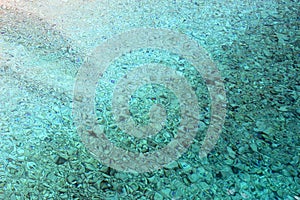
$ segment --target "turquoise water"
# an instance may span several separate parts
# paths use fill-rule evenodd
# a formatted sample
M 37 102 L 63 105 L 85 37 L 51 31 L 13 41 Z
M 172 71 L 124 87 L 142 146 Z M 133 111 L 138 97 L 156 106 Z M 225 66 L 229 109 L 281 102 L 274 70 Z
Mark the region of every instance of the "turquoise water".
M 0 199 L 225 199 L 300 199 L 299 151 L 300 121 L 299 83 L 300 39 L 299 2 L 290 0 L 248 1 L 217 0 L 213 1 L 92 1 L 77 0 L 73 1 L 55 1 L 1 2 L 0 21 Z M 173 141 L 177 141 L 180 145 L 169 148 Z M 104 72 L 99 71 L 107 65 Z M 115 147 L 109 148 L 108 143 Z

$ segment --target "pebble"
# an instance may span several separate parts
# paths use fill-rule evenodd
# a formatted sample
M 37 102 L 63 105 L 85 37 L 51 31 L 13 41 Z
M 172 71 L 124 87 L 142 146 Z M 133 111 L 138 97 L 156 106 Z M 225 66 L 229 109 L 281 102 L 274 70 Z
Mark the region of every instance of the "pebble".
M 67 182 L 71 184 L 74 184 L 76 181 L 76 177 L 72 175 L 69 175 L 67 178 Z
M 192 167 L 190 166 L 191 165 L 183 161 L 179 161 L 179 167 L 185 172 L 191 171 L 192 169 Z
M 200 131 L 204 131 L 205 130 L 207 126 L 204 122 L 200 121 L 199 120 L 198 127 Z
M 227 165 L 232 165 L 234 162 L 234 160 L 229 158 L 228 158 L 223 162 Z
M 237 157 L 236 156 L 235 150 L 234 152 L 231 147 L 227 146 L 227 152 L 228 152 L 230 157 L 233 158 Z
M 191 173 L 188 177 L 190 182 L 194 183 L 198 181 L 200 178 L 200 176 L 198 174 L 194 173 L 192 175 Z
M 32 170 L 36 168 L 36 163 L 32 162 L 28 162 L 26 163 L 26 167 L 28 170 Z
M 20 148 L 17 148 L 17 151 L 18 155 L 24 155 L 25 152 L 24 149 Z
M 296 112 L 298 115 L 299 117 L 300 115 L 300 108 L 298 108 L 297 107 Z
M 163 196 L 165 196 L 169 197 L 171 192 L 171 189 L 169 188 L 165 188 L 160 191 L 165 195 Z
M 287 106 L 282 106 L 278 108 L 278 110 L 284 112 L 289 111 L 289 107 Z
M 205 182 L 199 182 L 198 184 L 202 191 L 203 189 L 203 191 L 206 190 L 207 190 L 211 187 Z
M 257 152 L 258 148 L 257 150 L 257 145 L 255 143 L 251 143 L 250 146 L 251 149 L 255 152 Z
M 174 161 L 170 163 L 165 166 L 166 169 L 173 169 L 177 167 L 178 167 L 178 165 L 177 161 Z
M 92 186 L 88 186 L 88 189 L 87 190 L 92 194 L 93 194 L 97 193 L 98 189 L 96 187 Z
M 67 162 L 67 159 L 60 156 L 59 155 L 56 159 L 55 164 L 60 165 L 65 164 L 63 163 Z
M 228 166 L 224 166 L 221 170 L 222 176 L 225 177 L 229 177 L 233 175 L 232 173 L 232 169 Z
M 257 132 L 261 132 L 264 131 L 267 127 L 264 121 L 257 121 L 256 124 L 256 128 L 253 129 Z
M 85 168 L 88 170 L 93 171 L 97 169 L 98 168 L 94 165 L 90 163 L 85 163 Z
M 154 199 L 155 200 L 163 200 L 163 196 L 157 192 L 155 192 Z
M 245 153 L 249 148 L 248 144 L 244 144 L 238 149 L 238 153 L 241 154 Z
M 246 181 L 243 183 L 248 183 L 250 180 L 250 175 L 246 173 L 243 173 L 239 174 L 239 177 L 244 181 Z

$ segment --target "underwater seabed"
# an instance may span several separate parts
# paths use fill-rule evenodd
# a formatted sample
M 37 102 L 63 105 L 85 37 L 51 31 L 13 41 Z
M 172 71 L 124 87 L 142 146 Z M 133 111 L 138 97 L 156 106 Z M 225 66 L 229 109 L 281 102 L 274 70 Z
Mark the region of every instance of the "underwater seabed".
M 0 199 L 207 199 L 300 199 L 299 157 L 300 153 L 300 75 L 299 71 L 300 51 L 300 3 L 292 0 L 246 1 L 215 0 L 211 1 L 117 1 L 84 0 L 8 1 L 0 1 Z M 170 67 L 191 86 L 198 101 L 199 112 L 197 133 L 186 152 L 169 164 L 157 170 L 141 173 L 131 173 L 115 169 L 95 157 L 79 135 L 72 111 L 75 83 L 81 68 L 92 60 L 93 53 L 103 44 L 119 34 L 140 28 L 168 29 L 187 36 L 207 51 L 222 77 L 227 101 L 226 116 L 218 142 L 205 158 L 199 158 L 199 151 L 211 122 L 212 102 L 203 74 L 186 57 L 162 49 L 144 48 L 121 55 L 114 60 L 97 83 L 95 102 L 97 120 L 109 140 L 118 147 L 133 152 L 154 152 L 167 146 L 180 132 L 177 128 L 182 120 L 181 103 L 175 92 L 160 84 L 148 84 L 135 90 L 129 100 L 129 112 L 135 123 L 145 125 L 151 121 L 150 107 L 157 103 L 166 109 L 166 113 L 156 107 L 158 115 L 165 115 L 166 123 L 156 127 L 160 132 L 147 138 L 138 138 L 122 130 L 116 121 L 112 100 L 116 87 L 125 87 L 118 83 L 126 73 L 140 66 L 153 63 Z M 92 137 L 99 137 L 98 133 L 90 132 Z M 157 120 L 161 120 L 160 116 L 153 116 Z

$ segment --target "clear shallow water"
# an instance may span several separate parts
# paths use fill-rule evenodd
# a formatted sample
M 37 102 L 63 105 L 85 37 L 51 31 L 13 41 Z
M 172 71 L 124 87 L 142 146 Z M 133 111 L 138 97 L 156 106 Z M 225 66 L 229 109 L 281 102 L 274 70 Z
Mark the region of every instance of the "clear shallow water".
M 36 2 L 21 2 L 11 6 L 9 2 L 2 2 L 0 24 L 1 65 L 0 78 L 1 89 L 0 120 L 1 147 L 0 194 L 2 199 L 266 199 L 299 199 L 299 25 L 299 4 L 291 1 L 242 1 L 238 3 L 229 1 L 193 2 L 158 2 L 144 3 L 136 1 L 129 2 L 99 2 L 95 1 L 53 2 Z M 212 101 L 202 76 L 184 56 L 163 50 L 144 49 L 128 53 L 116 58 L 98 83 L 96 95 L 96 107 L 97 119 L 107 136 L 116 146 L 135 152 L 151 152 L 164 147 L 179 133 L 175 130 L 183 114 L 179 112 L 179 102 L 171 90 L 159 85 L 146 85 L 135 92 L 129 103 L 131 115 L 136 123 L 147 124 L 150 119 L 148 111 L 153 104 L 160 103 L 165 107 L 168 114 L 166 126 L 161 132 L 147 139 L 136 139 L 119 128 L 113 115 L 111 101 L 113 91 L 121 77 L 132 68 L 148 63 L 160 63 L 175 69 L 179 75 L 185 77 L 195 92 L 200 110 L 197 135 L 185 153 L 169 165 L 153 172 L 133 174 L 107 166 L 103 160 L 98 160 L 92 155 L 84 142 L 79 137 L 72 114 L 72 107 L 75 81 L 79 71 L 91 58 L 97 47 L 120 33 L 141 27 L 162 28 L 169 29 L 186 35 L 205 49 L 219 70 L 225 87 L 227 103 L 226 118 L 218 142 L 205 158 L 200 159 L 198 155 L 210 122 Z

